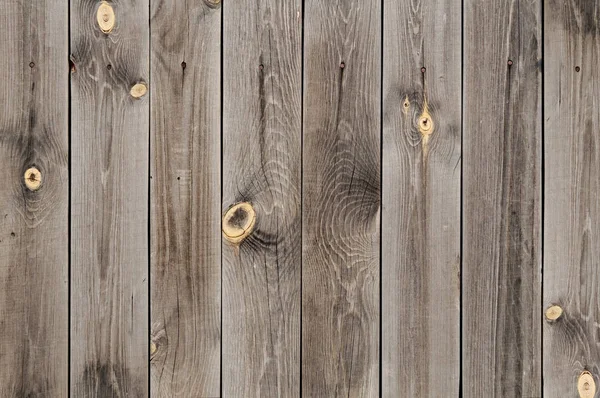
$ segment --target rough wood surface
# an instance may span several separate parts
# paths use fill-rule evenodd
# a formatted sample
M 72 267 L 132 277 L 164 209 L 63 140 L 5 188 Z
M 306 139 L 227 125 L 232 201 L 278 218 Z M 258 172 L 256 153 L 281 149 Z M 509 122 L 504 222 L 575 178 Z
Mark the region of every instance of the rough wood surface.
M 239 243 L 232 243 L 223 238 L 223 282 L 222 393 L 224 397 L 298 397 L 300 390 L 300 303 L 301 231 L 300 180 L 301 156 L 301 49 L 302 9 L 300 0 L 240 0 L 223 4 L 223 203 L 223 215 L 231 205 L 249 201 L 255 212 L 256 220 L 251 234 Z M 241 212 L 236 216 L 239 226 L 246 225 L 250 212 Z
M 382 274 L 382 396 L 387 397 L 427 397 L 458 396 L 460 376 L 460 286 L 461 70 L 461 2 L 454 0 L 426 0 L 414 2 L 386 0 L 384 4 L 383 109 Z
M 305 3 L 305 8 L 303 172 L 303 226 L 302 355 L 303 395 L 318 397 L 347 396 L 377 396 L 379 392 L 380 271 L 379 254 L 380 183 L 381 1 L 336 0 L 324 2 L 310 0 Z
M 510 2 L 495 0 L 484 3 L 474 0 L 466 0 L 464 4 L 463 159 L 463 203 L 462 374 L 462 392 L 465 397 L 541 397 L 541 321 L 543 317 L 540 286 L 541 252 L 540 226 L 541 208 L 541 59 L 540 1 L 520 1 Z
M 151 294 L 152 338 L 156 352 L 151 352 L 151 393 L 153 397 L 219 397 L 220 379 L 221 225 L 220 120 L 220 55 L 221 17 L 220 6 L 210 1 L 183 2 L 179 0 L 152 1 L 151 22 L 152 97 L 151 116 L 151 215 Z
M 578 377 L 587 370 L 598 384 L 600 377 L 600 347 L 598 343 L 598 329 L 600 322 L 600 247 L 598 243 L 600 234 L 600 103 L 600 5 L 593 1 L 568 1 L 546 0 L 544 4 L 545 102 L 544 106 L 545 148 L 544 273 L 544 308 L 558 304 L 563 310 L 560 318 L 544 325 L 544 394 L 550 397 L 578 397 Z M 582 397 L 591 396 L 588 391 L 584 393 Z
M 68 8 L 64 1 L 52 0 L 25 2 L 18 0 L 5 0 L 0 3 L 0 22 L 3 29 L 3 38 L 0 42 L 0 157 L 0 359 L 2 366 L 0 373 L 0 397 L 67 396 L 68 272 L 68 51 Z M 44 180 L 39 184 L 25 180 L 26 170 L 36 169 Z
M 111 2 L 117 22 L 109 34 L 102 33 L 96 18 L 100 2 L 72 0 L 71 5 L 71 88 L 72 92 L 71 107 L 72 116 L 71 157 L 72 182 L 71 204 L 71 394 L 76 397 L 98 396 L 103 397 L 148 396 L 149 350 L 148 307 L 148 259 L 149 101 L 148 95 L 138 99 L 131 96 L 130 91 L 134 85 L 149 80 L 149 49 L 148 0 Z

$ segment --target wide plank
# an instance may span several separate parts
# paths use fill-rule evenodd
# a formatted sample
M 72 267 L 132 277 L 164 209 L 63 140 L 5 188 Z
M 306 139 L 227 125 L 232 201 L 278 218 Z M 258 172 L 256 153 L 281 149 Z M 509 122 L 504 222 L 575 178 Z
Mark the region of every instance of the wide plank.
M 0 42 L 0 158 L 0 357 L 2 364 L 0 371 L 0 397 L 58 397 L 67 395 L 68 381 L 68 227 L 69 176 L 68 165 L 68 5 L 62 0 L 41 0 L 26 2 L 19 0 L 3 0 L 0 4 L 0 23 L 3 28 L 3 38 Z
M 220 62 L 221 12 L 219 2 L 210 0 L 187 2 L 176 0 L 152 1 L 151 22 L 151 73 L 152 79 L 151 118 L 151 255 L 151 393 L 153 397 L 219 397 L 220 381 L 221 230 L 220 117 Z
M 460 370 L 460 210 L 461 156 L 461 2 L 454 0 L 423 0 L 414 2 L 384 0 L 383 106 L 382 269 L 382 396 L 387 397 L 457 397 L 459 392 Z
M 563 1 L 545 0 L 544 5 L 544 87 L 545 174 L 544 227 L 544 286 L 543 309 L 558 306 L 562 311 L 547 312 L 543 328 L 544 344 L 544 395 L 548 397 L 592 397 L 592 395 L 578 395 L 578 380 L 585 371 L 590 372 L 596 386 L 596 391 L 600 390 L 600 347 L 598 343 L 598 329 L 600 322 L 600 247 L 598 243 L 600 234 L 600 73 L 598 66 L 600 59 L 600 5 L 593 1 Z
M 71 0 L 71 127 L 71 167 L 72 173 L 71 224 L 71 394 L 75 397 L 97 396 L 102 397 L 148 396 L 149 352 L 148 304 L 149 122 L 148 80 L 149 76 L 149 45 L 148 0 L 104 2 Z
M 463 167 L 462 214 L 463 218 L 462 315 L 462 392 L 464 397 L 537 397 L 541 395 L 541 169 L 541 29 L 539 1 L 514 1 L 492 0 L 484 3 L 474 0 L 464 0 L 463 117 Z
M 310 397 L 373 397 L 379 395 L 380 345 L 380 230 L 381 58 L 381 0 L 336 0 L 328 1 L 306 0 L 305 6 L 303 154 L 303 194 L 302 341 L 302 393 Z
M 224 397 L 295 397 L 300 393 L 300 343 L 301 191 L 301 58 L 302 8 L 300 0 L 239 0 L 223 4 L 223 250 L 222 393 Z

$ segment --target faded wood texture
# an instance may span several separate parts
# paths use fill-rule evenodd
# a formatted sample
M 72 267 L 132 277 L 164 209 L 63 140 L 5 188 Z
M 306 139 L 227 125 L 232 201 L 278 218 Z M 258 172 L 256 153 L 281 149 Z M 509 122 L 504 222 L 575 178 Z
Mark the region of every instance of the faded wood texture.
M 30 2 L 5 0 L 0 3 L 0 22 L 3 29 L 3 39 L 0 43 L 0 158 L 0 355 L 2 366 L 0 373 L 0 397 L 67 396 L 68 361 L 67 357 L 68 311 L 68 40 L 68 6 L 61 0 L 41 0 Z M 35 191 L 28 189 L 24 177 L 26 170 L 34 167 L 41 173 L 42 182 Z
M 600 322 L 600 248 L 598 244 L 600 233 L 600 95 L 598 66 L 600 62 L 600 5 L 593 1 L 576 1 L 566 2 L 546 0 L 544 4 L 545 101 L 544 105 L 545 149 L 544 288 L 543 306 L 559 305 L 563 310 L 562 316 L 553 322 L 545 322 L 543 331 L 544 341 L 544 395 L 550 397 L 578 397 L 577 381 L 583 370 L 589 370 L 596 382 L 596 387 L 600 386 L 600 349 L 598 343 L 598 329 Z
M 365 397 L 379 395 L 380 252 L 380 199 L 381 25 L 381 1 L 336 0 L 324 2 L 309 0 L 305 2 L 303 177 L 302 357 L 303 396 L 330 397 L 336 396 Z
M 219 3 L 210 0 L 190 2 L 175 0 L 152 1 L 151 22 L 151 65 L 152 87 L 151 108 L 151 315 L 151 395 L 157 397 L 219 397 L 220 382 L 221 228 L 220 206 L 221 194 L 220 151 L 220 62 L 221 12 Z
M 540 235 L 541 199 L 541 42 L 540 3 L 536 1 L 492 1 L 484 3 L 473 0 L 466 0 L 464 4 L 463 161 L 462 219 L 463 223 L 462 326 L 462 392 L 464 397 L 541 397 L 541 239 Z
M 71 394 L 75 397 L 148 396 L 149 351 L 148 296 L 149 102 L 148 95 L 135 99 L 129 91 L 137 83 L 149 80 L 149 51 L 148 0 L 110 2 L 116 19 L 111 33 L 102 33 L 96 14 L 101 2 L 86 0 L 71 0 L 71 128 L 71 365 Z
M 456 0 L 407 2 L 398 0 L 385 0 L 384 5 L 383 105 L 382 264 L 382 396 L 387 397 L 429 397 L 458 396 L 460 376 L 460 285 L 461 89 L 461 2 Z
M 223 4 L 223 214 L 236 203 L 249 202 L 256 216 L 253 232 L 238 243 L 223 239 L 222 395 L 229 397 L 277 397 L 298 396 L 300 389 L 300 356 L 301 178 L 301 57 L 302 9 L 300 0 L 242 0 Z M 224 220 L 224 229 L 244 224 L 251 213 L 244 210 Z

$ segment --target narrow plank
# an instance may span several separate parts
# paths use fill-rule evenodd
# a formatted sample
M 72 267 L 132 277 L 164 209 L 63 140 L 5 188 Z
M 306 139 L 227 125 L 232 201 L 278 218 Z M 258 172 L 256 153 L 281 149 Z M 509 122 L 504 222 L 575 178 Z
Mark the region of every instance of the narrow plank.
M 324 2 L 310 0 L 305 2 L 305 68 L 303 152 L 303 221 L 302 360 L 303 394 L 310 397 L 357 396 L 372 397 L 379 395 L 380 255 L 380 180 L 381 10 L 381 1 L 335 0 Z
M 386 0 L 384 4 L 383 109 L 382 270 L 382 396 L 387 397 L 427 397 L 458 396 L 460 376 L 460 251 L 461 105 L 461 2 L 454 0 L 425 0 L 413 2 Z
M 149 352 L 148 307 L 148 264 L 149 98 L 139 83 L 147 84 L 149 68 L 149 51 L 148 0 L 140 0 L 135 2 L 119 1 L 109 3 L 71 0 L 71 58 L 72 62 L 71 85 L 71 120 L 72 126 L 71 149 L 72 185 L 71 208 L 71 392 L 74 397 L 95 396 L 148 396 Z
M 3 39 L 0 44 L 0 215 L 0 355 L 3 365 L 0 371 L 0 397 L 53 396 L 67 396 L 68 356 L 68 184 L 68 10 L 65 2 L 58 0 L 43 0 L 32 2 L 5 0 L 0 3 L 0 22 L 3 29 Z M 25 181 L 24 176 L 30 167 L 40 171 L 33 176 L 42 181 Z
M 223 5 L 223 210 L 224 218 L 223 263 L 223 363 L 222 392 L 224 397 L 298 397 L 300 390 L 300 353 L 301 181 L 301 57 L 302 9 L 300 0 L 241 0 Z M 236 239 L 237 231 L 243 232 L 254 221 L 254 227 Z M 249 203 L 233 210 L 229 207 L 241 203 Z
M 464 5 L 464 60 L 463 201 L 463 224 L 462 369 L 463 397 L 541 396 L 541 327 L 540 322 L 541 292 L 541 238 L 540 234 L 541 202 L 541 138 L 540 1 L 514 2 L 495 0 L 483 4 L 474 0 L 465 0 Z
M 151 314 L 152 318 L 151 375 L 151 394 L 155 397 L 219 397 L 220 375 L 221 220 L 220 213 L 221 188 L 220 159 L 220 55 L 221 17 L 220 4 L 211 0 L 184 2 L 177 0 L 152 1 L 151 28 L 151 73 L 153 84 L 151 103 Z
M 562 308 L 562 316 L 553 322 L 546 320 L 544 327 L 544 392 L 546 396 L 578 397 L 578 377 L 586 370 L 592 374 L 598 391 L 600 376 L 600 348 L 598 344 L 598 326 L 600 322 L 600 248 L 598 244 L 600 232 L 600 146 L 598 133 L 600 125 L 600 72 L 597 67 L 600 62 L 600 4 L 588 0 L 565 2 L 546 0 L 544 4 L 545 101 L 544 106 L 545 150 L 544 273 L 544 309 L 556 304 Z

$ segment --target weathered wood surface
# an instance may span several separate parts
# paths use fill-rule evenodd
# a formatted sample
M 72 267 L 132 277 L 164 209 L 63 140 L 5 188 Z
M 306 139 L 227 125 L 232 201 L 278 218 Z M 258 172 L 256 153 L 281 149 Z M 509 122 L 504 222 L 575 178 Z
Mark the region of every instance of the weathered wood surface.
M 600 322 L 600 248 L 598 244 L 600 229 L 600 148 L 599 140 L 600 118 L 600 74 L 598 67 L 600 60 L 600 8 L 597 2 L 589 1 L 566 2 L 546 0 L 544 4 L 545 101 L 544 106 L 545 147 L 544 288 L 543 309 L 557 304 L 563 311 L 561 317 L 544 325 L 544 394 L 549 397 L 578 397 L 577 380 L 584 370 L 589 371 L 598 384 L 600 376 L 600 349 L 598 343 L 598 329 Z
M 252 208 L 255 214 L 254 229 L 245 239 L 223 239 L 222 395 L 233 397 L 290 397 L 300 395 L 300 349 L 301 185 L 301 58 L 302 8 L 300 0 L 242 0 L 223 4 L 223 215 L 233 205 L 247 201 L 252 207 L 240 207 L 234 217 L 227 216 L 224 220 L 224 233 L 250 224 Z
M 466 0 L 464 4 L 463 161 L 462 219 L 463 223 L 462 326 L 462 392 L 465 397 L 541 396 L 541 240 L 540 235 L 541 197 L 541 40 L 540 5 L 538 1 L 510 2 L 495 0 L 484 3 L 473 0 Z
M 28 2 L 5 0 L 0 3 L 0 22 L 3 28 L 3 39 L 0 43 L 0 158 L 0 358 L 3 366 L 0 372 L 0 397 L 56 396 L 67 396 L 68 361 L 67 357 L 68 311 L 68 60 L 67 4 L 59 0 Z M 24 180 L 25 171 L 33 167 L 40 172 L 41 184 Z M 29 190 L 28 185 L 38 189 Z
M 151 395 L 157 397 L 218 397 L 220 388 L 221 288 L 221 234 L 220 109 L 220 62 L 221 12 L 219 3 L 211 1 L 182 2 L 178 0 L 152 1 L 151 20 L 151 65 L 152 87 L 151 108 L 151 296 Z
M 383 112 L 382 265 L 382 396 L 387 397 L 427 397 L 458 396 L 460 375 L 460 182 L 461 174 L 460 154 L 461 134 L 461 2 L 455 0 L 410 2 L 395 0 L 385 0 L 384 5 Z
M 149 351 L 148 300 L 149 99 L 147 95 L 136 99 L 129 92 L 136 83 L 147 82 L 149 78 L 149 51 L 148 0 L 110 2 L 115 14 L 115 24 L 109 34 L 103 33 L 98 23 L 97 13 L 100 3 L 93 1 L 71 1 L 71 88 L 72 92 L 71 107 L 71 171 L 71 394 L 76 397 L 99 396 L 148 396 Z
M 310 0 L 305 2 L 303 174 L 302 361 L 302 395 L 320 397 L 345 396 L 375 396 L 379 395 L 380 269 L 379 257 L 380 239 L 380 187 L 381 7 L 380 1 L 337 0 L 325 2 Z

